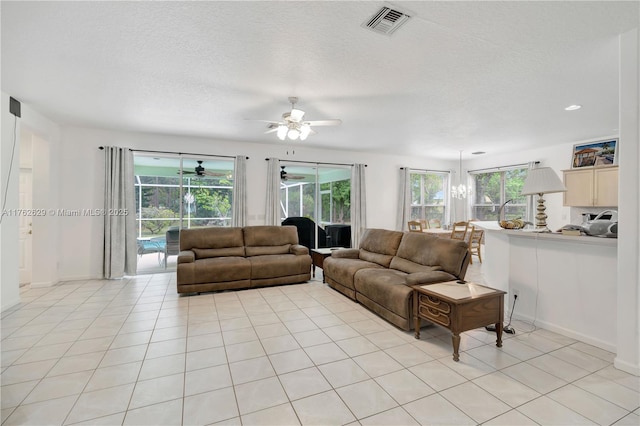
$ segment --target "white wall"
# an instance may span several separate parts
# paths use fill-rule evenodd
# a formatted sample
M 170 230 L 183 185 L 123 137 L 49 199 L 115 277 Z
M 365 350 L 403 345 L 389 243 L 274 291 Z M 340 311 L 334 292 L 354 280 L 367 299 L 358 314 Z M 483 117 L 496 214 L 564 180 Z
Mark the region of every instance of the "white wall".
M 615 362 L 616 367 L 640 376 L 640 215 L 640 174 L 637 167 L 640 162 L 640 117 L 640 32 L 636 29 L 622 35 L 620 39 L 620 132 L 619 209 L 620 233 L 618 241 L 617 324 L 617 354 Z
M 20 161 L 19 141 L 23 138 L 29 138 L 32 146 L 31 161 L 33 168 L 33 208 L 40 208 L 55 204 L 57 197 L 57 157 L 60 134 L 59 126 L 33 109 L 25 103 L 21 103 L 21 117 L 16 120 L 16 146 L 7 194 L 6 210 L 19 208 L 18 198 Z M 20 302 L 18 267 L 19 262 L 18 243 L 18 216 L 5 216 L 0 227 L 0 278 L 1 298 L 0 305 L 3 310 Z M 55 284 L 58 280 L 57 262 L 58 230 L 55 217 L 33 217 L 33 267 L 32 282 L 47 285 Z M 3 200 L 8 177 L 14 138 L 14 116 L 9 113 L 9 94 L 1 93 L 2 130 L 0 172 Z
M 394 156 L 347 151 L 324 150 L 305 148 L 303 143 L 280 145 L 230 142 L 199 138 L 112 131 L 77 127 L 65 127 L 59 165 L 60 175 L 60 188 L 59 207 L 63 209 L 103 208 L 103 189 L 104 177 L 103 152 L 97 148 L 106 145 L 128 147 L 134 149 L 222 155 L 246 155 L 251 158 L 247 161 L 247 213 L 249 226 L 264 224 L 267 163 L 264 158 L 276 157 L 282 160 L 346 163 L 364 163 L 368 165 L 366 172 L 367 204 L 367 227 L 394 229 L 396 225 L 396 213 L 398 201 L 399 171 L 400 166 L 445 170 L 455 168 L 457 162 L 415 157 Z M 103 237 L 101 217 L 59 217 L 60 236 L 60 280 L 97 278 L 102 276 L 102 249 Z
M 9 113 L 9 95 L 2 93 L 0 97 L 2 120 L 0 155 L 0 186 L 0 202 L 6 202 L 3 207 L 7 210 L 18 208 L 19 158 L 19 149 L 20 133 L 19 124 L 22 119 L 15 121 L 15 117 Z M 0 225 L 0 305 L 3 310 L 20 302 L 19 294 L 18 255 L 18 217 L 5 214 Z M 12 152 L 15 144 L 15 151 L 12 164 Z M 16 124 L 16 133 L 14 139 L 14 124 Z

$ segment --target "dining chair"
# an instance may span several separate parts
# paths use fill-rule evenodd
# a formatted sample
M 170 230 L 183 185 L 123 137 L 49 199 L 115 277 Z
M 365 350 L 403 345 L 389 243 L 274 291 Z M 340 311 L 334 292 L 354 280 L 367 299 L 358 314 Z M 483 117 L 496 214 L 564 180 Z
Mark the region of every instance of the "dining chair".
M 423 219 L 420 219 L 419 221 L 421 225 L 423 230 L 428 229 L 429 229 L 429 225 L 427 220 Z
M 470 263 L 473 264 L 473 255 L 479 256 L 477 257 L 482 264 L 481 249 L 481 243 L 483 238 L 484 230 L 476 229 L 472 225 L 470 233 L 469 243 Z
M 455 222 L 453 225 L 451 235 L 451 239 L 466 241 L 466 236 L 468 228 L 468 222 L 462 221 L 460 222 Z
M 420 222 L 418 221 L 410 221 L 409 220 L 408 225 L 409 232 L 422 232 L 422 226 Z
M 441 228 L 441 223 L 439 219 L 435 219 L 435 218 L 433 219 L 429 219 L 429 228 L 432 229 L 436 229 Z

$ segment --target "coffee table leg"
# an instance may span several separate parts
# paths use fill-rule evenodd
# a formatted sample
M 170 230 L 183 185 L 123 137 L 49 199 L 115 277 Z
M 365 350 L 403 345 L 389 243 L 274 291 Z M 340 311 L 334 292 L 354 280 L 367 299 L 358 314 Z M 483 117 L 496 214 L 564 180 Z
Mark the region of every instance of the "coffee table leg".
M 315 278 L 315 271 L 316 269 L 315 262 L 312 266 L 312 277 Z
M 496 342 L 496 346 L 498 347 L 502 347 L 502 339 L 503 327 L 503 323 L 501 322 L 499 322 L 495 324 L 497 338 Z
M 453 359 L 455 362 L 459 361 L 459 353 L 460 341 L 461 339 L 459 334 L 453 334 L 452 337 L 453 348 L 454 348 Z

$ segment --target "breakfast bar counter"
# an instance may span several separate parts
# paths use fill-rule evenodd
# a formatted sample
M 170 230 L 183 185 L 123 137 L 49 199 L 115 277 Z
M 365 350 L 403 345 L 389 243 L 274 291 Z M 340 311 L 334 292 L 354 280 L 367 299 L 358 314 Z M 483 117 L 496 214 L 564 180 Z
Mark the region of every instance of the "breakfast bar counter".
M 518 293 L 517 305 L 513 317 L 615 353 L 616 344 L 617 268 L 617 239 L 582 236 L 568 236 L 560 234 L 531 232 L 516 230 L 491 229 L 487 226 L 485 234 L 485 252 L 483 267 L 484 284 L 508 292 L 508 307 L 513 303 L 513 294 Z

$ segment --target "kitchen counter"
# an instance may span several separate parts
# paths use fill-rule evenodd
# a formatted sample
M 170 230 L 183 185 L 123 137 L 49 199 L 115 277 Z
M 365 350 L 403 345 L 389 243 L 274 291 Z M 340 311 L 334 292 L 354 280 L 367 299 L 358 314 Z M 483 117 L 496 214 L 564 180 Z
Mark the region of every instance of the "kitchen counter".
M 540 233 L 521 230 L 504 230 L 495 222 L 475 222 L 476 226 L 485 228 L 485 252 L 483 267 L 484 284 L 509 293 L 507 307 L 512 306 L 514 290 L 519 293 L 515 312 L 513 316 L 566 336 L 585 342 L 615 353 L 616 337 L 612 331 L 616 330 L 617 282 L 617 239 L 585 236 L 569 236 L 556 233 Z M 482 224 L 496 224 L 485 227 Z

